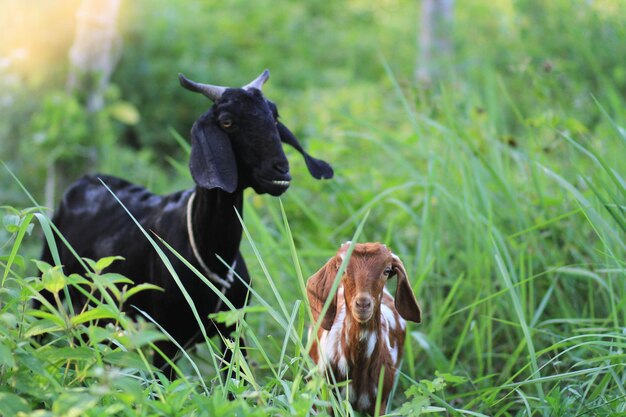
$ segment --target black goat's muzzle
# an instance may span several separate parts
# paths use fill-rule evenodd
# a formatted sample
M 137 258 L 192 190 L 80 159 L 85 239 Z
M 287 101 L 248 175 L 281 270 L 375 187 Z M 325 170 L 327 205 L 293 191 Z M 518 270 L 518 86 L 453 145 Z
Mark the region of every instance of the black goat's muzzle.
M 266 193 L 275 196 L 280 196 L 287 190 L 290 185 L 291 181 L 291 177 L 288 173 L 269 178 L 262 177 L 258 177 L 255 182 L 257 183 L 253 187 L 255 191 L 260 194 Z

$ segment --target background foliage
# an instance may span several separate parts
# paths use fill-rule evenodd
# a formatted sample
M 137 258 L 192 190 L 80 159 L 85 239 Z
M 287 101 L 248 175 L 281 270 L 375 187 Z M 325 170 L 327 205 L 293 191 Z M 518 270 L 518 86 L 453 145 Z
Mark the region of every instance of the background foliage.
M 424 324 L 411 327 L 403 369 L 392 408 L 401 414 L 432 412 L 442 415 L 624 415 L 625 409 L 624 373 L 626 184 L 624 177 L 626 68 L 626 9 L 621 1 L 457 1 L 451 38 L 454 46 L 451 60 L 429 85 L 413 81 L 420 5 L 408 0 L 363 1 L 359 0 L 287 2 L 137 0 L 125 2 L 118 27 L 124 42 L 103 112 L 86 115 L 77 96 L 66 94 L 67 52 L 72 41 L 77 0 L 0 1 L 0 159 L 8 166 L 0 176 L 0 204 L 6 206 L 0 244 L 3 283 L 0 301 L 0 414 L 67 415 L 254 415 L 307 415 L 319 393 L 328 390 L 319 378 L 305 378 L 310 365 L 302 352 L 307 316 L 297 276 L 309 277 L 356 229 L 369 211 L 359 239 L 386 242 L 403 259 L 424 310 Z M 310 179 L 298 154 L 287 149 L 295 182 L 281 199 L 285 216 L 277 199 L 248 193 L 244 217 L 249 234 L 242 247 L 258 293 L 240 330 L 252 341 L 248 360 L 240 357 L 230 366 L 234 380 L 220 381 L 207 359 L 210 343 L 204 344 L 195 358 L 202 380 L 187 361 L 180 365 L 186 376 L 171 384 L 149 371 L 145 357 L 156 335 L 148 322 L 130 320 L 118 311 L 124 300 L 104 278 L 112 298 L 93 300 L 87 316 L 52 305 L 44 315 L 27 304 L 38 293 L 73 280 L 30 261 L 39 255 L 42 221 L 9 169 L 41 203 L 49 161 L 59 161 L 67 182 L 87 171 L 100 171 L 126 177 L 164 194 L 191 185 L 185 150 L 177 136 L 187 139 L 191 123 L 209 106 L 205 99 L 179 88 L 176 73 L 214 84 L 244 85 L 266 67 L 272 71 L 264 92 L 279 105 L 282 118 L 313 155 L 332 162 L 337 178 L 324 183 Z M 86 275 L 94 283 L 103 272 L 95 269 Z M 346 404 L 333 404 L 337 415 L 346 413 Z M 117 328 L 100 321 L 113 318 Z M 35 279 L 41 269 L 48 280 Z

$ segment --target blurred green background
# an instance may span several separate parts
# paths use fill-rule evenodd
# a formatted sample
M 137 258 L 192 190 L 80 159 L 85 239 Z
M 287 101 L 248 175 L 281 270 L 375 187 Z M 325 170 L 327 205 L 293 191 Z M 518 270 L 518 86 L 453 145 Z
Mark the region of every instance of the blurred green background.
M 88 170 L 119 175 L 163 194 L 191 186 L 185 146 L 192 123 L 211 103 L 179 87 L 177 73 L 205 83 L 242 86 L 268 67 L 272 73 L 264 94 L 278 105 L 282 120 L 300 139 L 312 155 L 331 162 L 337 176 L 321 183 L 310 178 L 298 153 L 288 150 L 294 182 L 282 199 L 306 277 L 316 271 L 344 240 L 350 240 L 359 221 L 370 211 L 361 239 L 386 242 L 404 261 L 425 314 L 423 325 L 413 327 L 404 368 L 411 379 L 431 378 L 436 370 L 465 376 L 471 382 L 448 393 L 447 402 L 494 415 L 514 415 L 524 409 L 603 410 L 610 416 L 624 403 L 623 341 L 581 348 L 560 356 L 574 335 L 597 340 L 621 334 L 626 322 L 625 254 L 626 250 L 625 114 L 626 86 L 626 4 L 619 0 L 518 0 L 457 2 L 441 36 L 446 45 L 434 44 L 427 63 L 423 61 L 423 2 L 402 0 L 216 1 L 135 0 L 123 2 L 117 23 L 119 59 L 107 88 L 102 111 L 86 112 L 83 91 L 67 94 L 68 52 L 75 36 L 77 0 L 0 0 L 0 158 L 42 205 L 51 164 L 55 166 L 54 202 L 65 186 Z M 248 192 L 244 219 L 263 260 L 287 301 L 301 298 L 277 200 Z M 26 208 L 32 204 L 5 168 L 0 175 L 0 204 Z M 248 240 L 241 245 L 253 276 L 265 276 Z M 277 335 L 274 323 L 258 314 L 250 317 L 261 335 Z M 25 257 L 36 257 L 40 246 L 36 232 L 25 243 Z M 274 296 L 262 279 L 254 284 L 264 297 Z M 280 341 L 266 348 L 280 352 Z
M 373 130 L 386 132 L 406 146 L 421 145 L 432 140 L 424 130 L 416 132 L 404 108 L 408 105 L 419 117 L 438 119 L 444 111 L 453 110 L 466 119 L 452 121 L 490 130 L 490 136 L 532 151 L 553 146 L 557 139 L 525 135 L 530 124 L 536 130 L 565 128 L 575 132 L 590 132 L 602 124 L 594 98 L 618 118 L 626 77 L 623 61 L 623 4 L 618 1 L 507 1 L 495 2 L 469 1 L 454 5 L 453 21 L 447 29 L 452 52 L 428 86 L 415 82 L 414 73 L 419 62 L 420 1 L 367 1 L 243 2 L 141 1 L 123 2 L 118 19 L 119 61 L 113 73 L 107 97 L 111 121 L 93 120 L 58 95 L 64 92 L 70 69 L 68 55 L 75 34 L 76 14 L 81 1 L 3 0 L 2 4 L 0 153 L 35 195 L 41 192 L 44 181 L 42 167 L 57 147 L 66 147 L 59 157 L 67 162 L 68 180 L 87 170 L 104 170 L 154 184 L 158 192 L 171 189 L 168 156 L 184 165 L 186 161 L 169 128 L 186 137 L 192 123 L 210 104 L 180 88 L 176 78 L 178 71 L 205 82 L 237 86 L 247 82 L 267 67 L 272 71 L 266 94 L 279 105 L 284 121 L 317 153 L 334 161 L 340 178 L 363 181 L 361 166 L 373 167 L 377 178 L 393 176 L 378 152 L 369 152 L 362 137 Z M 12 203 L 23 202 L 21 192 L 13 193 L 12 180 L 3 181 L 3 200 Z M 98 163 L 94 168 L 82 166 L 88 153 Z M 425 165 L 423 161 L 411 161 L 423 173 Z M 139 118 L 129 116 L 123 111 L 137 111 Z M 101 144 L 116 150 L 112 156 Z M 54 132 L 50 125 L 54 122 L 60 125 Z

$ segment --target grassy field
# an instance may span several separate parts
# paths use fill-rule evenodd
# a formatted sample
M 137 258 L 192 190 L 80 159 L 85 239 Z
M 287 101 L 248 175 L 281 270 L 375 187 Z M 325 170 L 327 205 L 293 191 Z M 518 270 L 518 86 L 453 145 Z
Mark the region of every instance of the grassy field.
M 8 11 L 22 15 L 22 26 L 32 28 L 31 55 L 18 60 L 15 46 L 25 35 L 8 24 L 1 47 L 0 94 L 0 198 L 4 222 L 0 237 L 0 415 L 51 416 L 313 415 L 312 405 L 330 403 L 336 415 L 354 415 L 347 403 L 334 400 L 331 385 L 315 372 L 306 354 L 308 315 L 303 283 L 347 240 L 386 242 L 403 261 L 423 310 L 423 324 L 410 325 L 402 371 L 389 415 L 556 416 L 626 416 L 626 161 L 626 63 L 626 10 L 620 1 L 468 1 L 455 4 L 452 58 L 428 85 L 414 81 L 418 6 L 408 1 L 287 2 L 278 9 L 269 0 L 202 3 L 142 0 L 125 6 L 119 26 L 125 42 L 105 110 L 96 116 L 83 113 L 79 99 L 63 92 L 72 27 L 51 18 L 49 39 L 35 28 L 48 16 L 76 6 L 77 1 L 64 1 L 62 9 L 42 0 L 36 13 L 25 14 L 18 2 L 5 2 Z M 309 152 L 332 163 L 337 177 L 323 183 L 310 179 L 300 155 L 286 148 L 294 179 L 290 190 L 279 199 L 247 193 L 243 219 L 247 231 L 241 248 L 253 278 L 253 293 L 244 320 L 240 311 L 219 318 L 236 321 L 249 346 L 247 358 L 238 353 L 228 368 L 228 379 L 215 372 L 212 353 L 218 341 L 207 341 L 178 364 L 184 376 L 171 383 L 149 368 L 147 356 L 152 342 L 162 336 L 148 320 L 132 320 L 120 313 L 120 305 L 132 304 L 103 271 L 106 259 L 86 275 L 100 296 L 84 311 L 70 312 L 59 304 L 37 311 L 29 303 L 43 291 L 63 292 L 63 285 L 78 279 L 36 262 L 50 212 L 41 209 L 47 166 L 53 161 L 69 182 L 96 160 L 96 170 L 123 176 L 163 193 L 191 186 L 184 146 L 179 141 L 208 104 L 177 87 L 175 76 L 180 71 L 207 82 L 241 85 L 267 66 L 273 72 L 265 93 L 280 106 L 282 120 L 302 139 Z M 140 120 L 128 120 L 127 112 L 138 112 Z M 33 53 L 43 44 L 46 53 Z

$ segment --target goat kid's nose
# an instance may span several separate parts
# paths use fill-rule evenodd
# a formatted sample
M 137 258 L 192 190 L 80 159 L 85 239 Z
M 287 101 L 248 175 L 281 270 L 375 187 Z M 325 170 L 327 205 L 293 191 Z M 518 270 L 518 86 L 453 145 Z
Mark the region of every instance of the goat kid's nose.
M 357 308 L 361 310 L 366 310 L 370 309 L 372 305 L 372 301 L 370 297 L 362 296 L 355 299 L 355 303 Z

